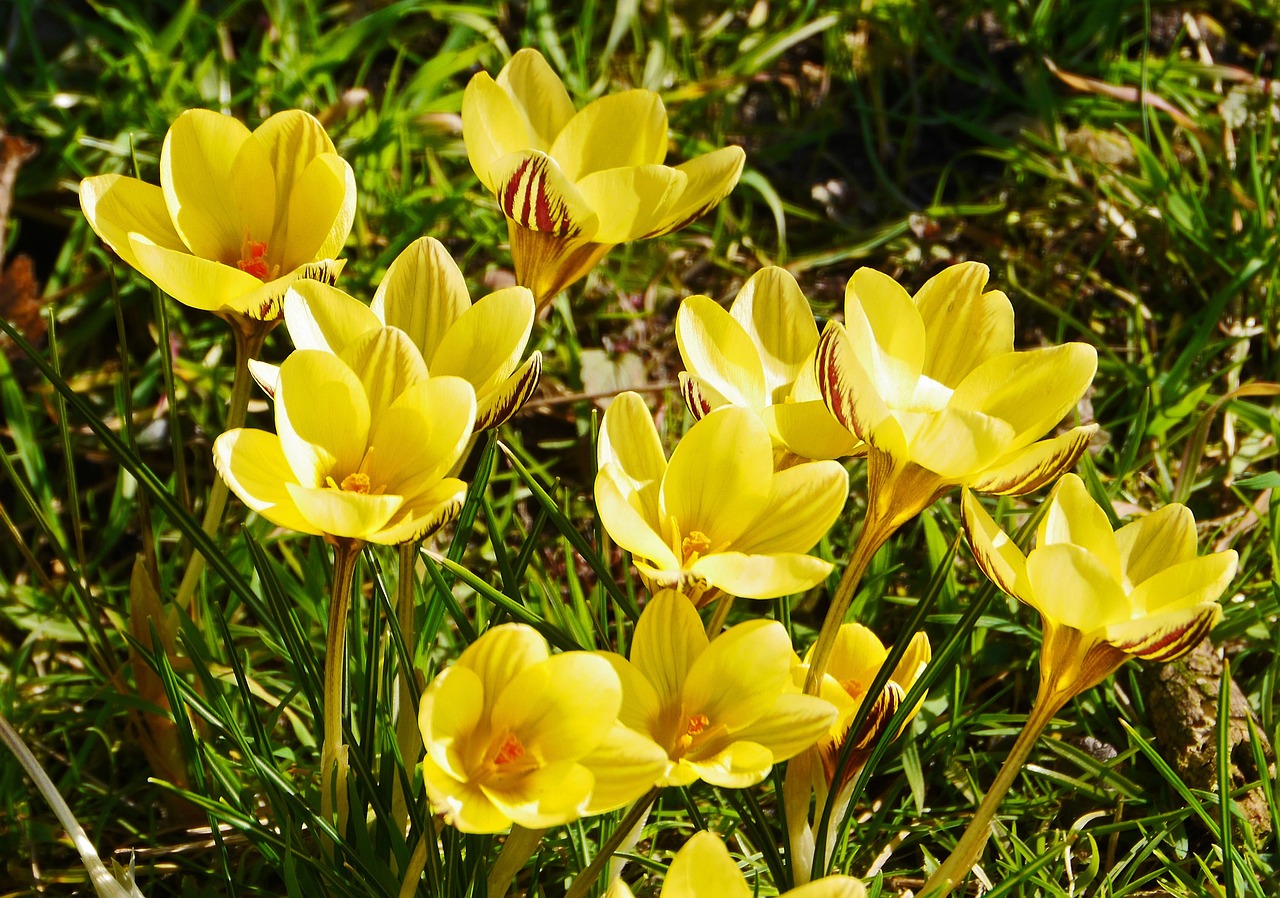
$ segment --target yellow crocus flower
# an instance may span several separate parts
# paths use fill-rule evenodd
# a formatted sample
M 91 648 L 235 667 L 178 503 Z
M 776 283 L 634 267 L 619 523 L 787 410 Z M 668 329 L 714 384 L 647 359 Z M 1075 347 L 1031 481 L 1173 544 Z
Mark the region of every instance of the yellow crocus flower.
M 667 114 L 658 93 L 637 89 L 602 97 L 576 112 L 563 84 L 538 51 L 527 49 L 517 52 L 494 80 L 484 71 L 472 77 L 465 91 L 462 110 L 463 134 L 469 159 L 481 183 L 494 194 L 508 222 L 516 279 L 533 291 L 540 309 L 562 290 L 588 273 L 612 246 L 677 230 L 713 208 L 734 188 L 746 159 L 741 147 L 725 147 L 673 167 L 664 165 L 668 142 Z
M 458 376 L 469 382 L 476 392 L 476 431 L 497 426 L 509 419 L 535 391 L 541 374 L 541 353 L 536 351 L 521 365 L 536 313 L 531 291 L 519 286 L 493 292 L 472 303 L 461 271 L 438 241 L 429 237 L 416 240 L 392 262 L 376 291 L 370 307 L 330 285 L 314 282 L 298 282 L 285 299 L 284 318 L 295 347 L 340 352 L 358 337 L 387 325 L 403 330 L 418 348 L 432 376 Z M 274 367 L 258 362 L 252 367 L 260 383 L 270 392 L 275 378 Z
M 214 460 L 220 474 L 246 505 L 277 525 L 305 533 L 394 545 L 427 535 L 452 518 L 460 508 L 467 484 L 447 475 L 469 442 L 475 417 L 475 397 L 470 384 L 458 377 L 429 377 L 418 350 L 401 330 L 382 327 L 355 340 L 338 354 L 317 350 L 295 350 L 280 367 L 275 397 L 276 434 L 244 427 L 224 433 L 214 443 Z
M 656 745 L 618 723 L 622 694 L 618 678 L 604 658 L 583 651 L 551 655 L 546 642 L 531 626 L 507 623 L 488 630 L 429 685 L 421 701 L 419 723 L 427 753 L 423 762 L 424 782 L 434 810 L 462 832 L 495 833 L 517 824 L 530 830 L 549 827 L 622 806 L 648 791 L 666 759 Z
M 777 621 L 755 620 L 735 625 L 709 641 L 699 616 L 690 600 L 676 590 L 663 589 L 650 599 L 637 624 L 629 660 L 615 653 L 602 653 L 620 677 L 623 693 L 621 722 L 662 746 L 667 756 L 666 768 L 653 781 L 660 786 L 684 786 L 701 779 L 722 787 L 741 788 L 763 781 L 773 765 L 813 745 L 836 720 L 836 708 L 824 699 L 801 694 L 792 682 L 793 650 L 785 628 Z
M 1040 677 L 1055 691 L 1071 696 L 1098 683 L 1132 657 L 1164 662 L 1183 656 L 1202 640 L 1223 614 L 1217 600 L 1235 575 L 1238 557 L 1234 549 L 1197 557 L 1195 521 L 1188 507 L 1170 504 L 1113 532 L 1105 512 L 1090 496 L 1079 476 L 1067 473 L 1059 482 L 1037 531 L 1036 547 L 1025 555 L 967 491 L 963 501 L 963 524 L 978 565 L 1002 590 L 1039 611 L 1044 627 Z
M 759 892 L 750 885 L 718 835 L 702 830 L 689 838 L 672 860 L 661 889 L 659 898 L 751 898 Z M 865 898 L 865 888 L 859 880 L 845 875 L 832 875 L 782 893 L 779 898 Z M 632 892 L 621 879 L 616 879 L 610 887 L 606 898 L 632 898 Z
M 79 187 L 82 210 L 94 230 L 123 260 L 181 303 L 235 320 L 277 321 L 287 285 L 304 278 L 332 282 L 343 267 L 337 259 L 349 233 L 355 212 L 356 186 L 351 168 L 336 152 L 321 123 L 300 109 L 274 114 L 252 132 L 235 117 L 196 108 L 179 115 L 166 134 L 161 153 L 159 187 L 118 173 L 85 178 Z
M 1043 626 L 1039 687 L 1034 706 L 1015 743 L 957 846 L 921 889 L 921 898 L 941 898 L 953 891 L 981 856 L 998 805 L 1022 768 L 1042 730 L 1071 698 L 1094 686 L 1133 658 L 1166 662 L 1187 654 L 1223 616 L 1218 600 L 1235 575 L 1238 558 L 1234 549 L 1198 557 L 1194 517 L 1184 505 L 1171 504 L 1114 531 L 1104 510 L 1092 499 L 1080 478 L 1068 473 L 1057 484 L 1037 531 L 1035 548 L 1025 555 L 966 490 L 962 504 L 964 528 L 979 566 L 1001 589 L 1039 611 Z
M 753 410 L 767 424 L 781 467 L 798 460 L 833 459 L 865 452 L 865 446 L 836 421 L 822 400 L 813 369 L 819 334 L 808 302 L 790 272 L 778 267 L 766 267 L 750 276 L 727 311 L 707 296 L 690 296 L 683 301 L 674 323 L 678 345 L 686 371 L 680 374 L 681 391 L 692 414 L 699 419 L 718 407 L 732 405 Z
M 692 426 L 667 461 L 651 415 L 640 396 L 630 391 L 616 398 L 604 415 L 598 451 L 599 470 L 595 483 L 595 498 L 602 523 L 617 544 L 632 553 L 636 567 L 651 589 L 675 586 L 702 606 L 724 593 L 747 598 L 772 598 L 802 591 L 820 583 L 832 569 L 829 562 L 804 554 L 827 532 L 842 509 L 848 494 L 848 476 L 837 461 L 810 462 L 774 472 L 771 438 L 759 417 L 745 409 L 729 407 L 714 411 Z

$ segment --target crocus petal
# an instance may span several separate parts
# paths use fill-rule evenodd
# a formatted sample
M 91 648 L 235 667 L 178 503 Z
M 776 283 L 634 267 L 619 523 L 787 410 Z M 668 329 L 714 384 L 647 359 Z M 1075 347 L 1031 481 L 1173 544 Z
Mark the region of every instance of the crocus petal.
M 846 286 L 844 326 L 850 340 L 854 357 L 859 360 L 872 380 L 876 395 L 893 408 L 909 408 L 916 392 L 925 359 L 926 335 L 920 315 L 909 295 L 894 279 L 873 269 L 859 268 Z
M 277 435 L 258 430 L 239 428 L 222 434 L 214 441 L 213 454 L 216 469 L 231 489 L 249 508 L 278 525 L 301 533 L 318 534 L 322 532 L 300 512 L 286 488 L 286 483 L 296 482 Z
M 621 685 L 623 699 L 618 718 L 621 725 L 652 740 L 667 739 L 663 723 L 663 708 L 654 687 L 636 665 L 615 652 L 599 652 L 600 656 L 610 663 Z M 679 702 L 678 689 L 673 700 Z
M 581 759 L 580 763 L 592 772 L 594 784 L 590 801 L 584 813 L 588 815 L 600 814 L 631 803 L 655 784 L 666 768 L 668 760 L 666 752 L 649 738 L 616 723 L 606 738 L 596 749 Z
M 1174 611 L 1209 603 L 1216 603 L 1235 576 L 1238 559 L 1234 549 L 1196 558 L 1168 567 L 1149 577 L 1136 586 L 1129 597 L 1134 616 Z
M 317 281 L 302 280 L 290 286 L 283 299 L 283 314 L 290 338 L 297 349 L 316 349 L 338 354 L 357 338 L 380 327 L 382 323 L 363 303 L 340 290 Z
M 606 660 L 590 652 L 575 651 L 554 655 L 508 682 L 498 697 L 491 715 L 495 725 L 505 726 L 518 736 L 525 749 L 546 763 L 578 759 L 601 744 L 616 722 L 622 698 L 621 687 L 617 676 Z
M 258 385 L 268 397 L 274 400 L 278 389 L 279 373 L 279 366 L 256 359 L 249 359 L 247 366 L 250 373 Z
M 662 898 L 751 898 L 752 892 L 719 836 L 705 830 L 694 834 L 677 853 L 671 864 L 663 883 Z
M 665 513 L 678 521 L 685 537 L 696 531 L 708 537 L 713 552 L 732 543 L 756 520 L 767 503 L 772 472 L 772 443 L 762 421 L 752 412 L 734 407 L 726 407 L 713 412 L 690 428 L 673 452 L 662 483 L 660 504 Z
M 561 81 L 539 51 L 527 48 L 517 51 L 496 78 L 497 85 L 507 91 L 525 115 L 531 128 L 531 137 L 534 142 L 528 145 L 541 150 L 548 150 L 559 133 L 574 115 L 574 105 Z
M 819 387 L 825 404 L 838 423 L 861 440 L 868 440 L 870 434 L 887 424 L 897 427 L 867 370 L 856 356 L 852 340 L 839 322 L 829 322 L 821 335 L 815 361 L 815 368 Z
M 404 332 L 394 328 L 383 327 L 360 335 L 343 349 L 339 357 L 359 378 L 367 397 L 372 419 L 377 421 L 390 405 L 408 388 L 427 379 L 428 371 L 419 351 Z
M 1024 495 L 1051 483 L 1075 465 L 1086 450 L 1098 429 L 1096 424 L 1080 426 L 1054 438 L 1037 442 L 1009 453 L 968 481 L 970 488 L 981 492 L 1013 496 Z
M 915 295 L 914 300 L 925 328 L 926 352 L 923 373 L 940 383 L 955 387 L 977 366 L 988 359 L 1013 351 L 1014 314 L 1008 298 L 999 291 L 981 292 L 990 274 L 987 266 L 976 262 L 965 262 L 948 267 L 925 283 Z
M 695 421 L 700 420 L 713 410 L 732 403 L 708 382 L 681 370 L 678 374 L 681 395 Z
M 188 253 L 187 248 L 173 226 L 161 187 L 115 173 L 85 178 L 80 184 L 79 195 L 82 211 L 96 233 L 131 267 L 140 268 L 129 238 L 129 233 L 138 233 L 154 244 L 173 251 Z
M 748 554 L 761 553 L 805 553 L 814 546 L 828 531 L 842 511 L 849 492 L 847 471 L 836 461 L 819 461 L 794 466 L 775 473 L 772 478 L 770 495 L 763 510 L 749 528 L 732 546 L 736 551 Z
M 465 280 L 460 269 L 440 242 L 434 238 L 424 237 L 414 241 L 393 261 L 378 286 L 370 307 L 372 312 L 386 324 L 404 330 L 420 350 L 432 373 L 457 373 L 436 371 L 435 356 L 451 326 L 472 306 Z
M 374 422 L 369 442 L 368 472 L 373 486 L 385 485 L 407 498 L 428 488 L 453 467 L 469 440 L 475 413 L 474 393 L 466 381 L 453 377 L 434 377 L 407 388 Z M 413 451 L 404 451 L 405 447 L 413 447 Z
M 748 741 L 735 741 L 721 750 L 705 757 L 682 759 L 681 764 L 689 766 L 706 782 L 725 788 L 746 788 L 761 782 L 768 774 L 774 762 L 773 756 L 767 747 Z
M 1125 621 L 1109 625 L 1104 631 L 1107 642 L 1126 653 L 1146 660 L 1162 662 L 1172 661 L 1187 653 L 1206 637 L 1223 615 L 1221 607 L 1215 603 L 1174 610 L 1133 621 Z
M 288 199 L 285 240 L 282 252 L 283 266 L 288 269 L 321 258 L 330 258 L 340 253 L 350 231 L 354 216 L 356 192 L 354 173 L 347 162 L 335 154 L 317 156 L 306 166 Z
M 1016 435 L 1011 426 L 1002 419 L 979 412 L 948 407 L 938 412 L 916 414 L 899 412 L 896 416 L 908 435 L 910 459 L 922 467 L 939 474 L 943 479 L 960 480 L 973 473 L 981 471 L 1008 452 Z
M 659 707 L 670 712 L 679 711 L 684 685 L 694 664 L 709 645 L 705 629 L 692 602 L 675 590 L 665 589 L 658 592 L 649 600 L 636 627 L 631 650 L 631 663 L 653 689 Z
M 1069 343 L 1064 345 L 1022 352 L 1009 353 L 990 359 L 970 372 L 956 388 L 948 407 L 979 411 L 1008 422 L 1018 436 L 1009 451 L 1028 445 L 1059 423 L 1077 402 L 1092 381 L 1097 365 L 1096 349 L 1084 343 Z
M 608 169 L 591 173 L 580 180 L 575 185 L 584 202 L 599 215 L 599 227 L 592 238 L 596 242 L 613 244 L 628 242 L 644 236 L 655 229 L 667 217 L 670 207 L 685 188 L 686 176 L 677 169 L 660 165 L 643 165 Z
M 479 396 L 495 389 L 510 375 L 517 365 L 530 335 L 535 314 L 535 304 L 531 291 L 519 286 L 504 289 L 487 295 L 465 310 L 448 329 L 430 363 L 432 375 L 456 375 L 470 382 Z
M 534 665 L 546 660 L 550 654 L 545 639 L 532 628 L 524 624 L 503 624 L 484 632 L 483 637 L 466 648 L 455 663 L 455 667 L 463 667 L 472 670 L 480 677 L 485 695 L 496 699 L 508 684 Z
M 769 711 L 755 722 L 733 733 L 735 739 L 762 745 L 769 750 L 775 763 L 788 759 L 816 743 L 836 719 L 837 711 L 829 702 L 813 696 L 798 694 L 784 694 L 779 696 Z
M 649 560 L 665 570 L 679 570 L 680 562 L 640 508 L 640 496 L 631 488 L 631 484 L 615 464 L 606 464 L 597 474 L 594 487 L 594 495 L 599 518 L 614 542 L 634 555 Z
M 764 412 L 763 418 L 770 430 L 790 452 L 803 458 L 821 460 L 839 459 L 865 452 L 865 445 L 838 422 L 822 399 L 803 402 L 789 402 L 768 407 Z
M 704 713 L 712 726 L 725 726 L 731 733 L 752 723 L 769 712 L 769 708 L 790 679 L 791 643 L 784 627 L 777 621 L 753 620 L 735 626 L 718 635 L 694 661 L 683 687 L 684 707 L 689 714 Z
M 593 239 L 600 226 L 597 214 L 550 156 L 536 151 L 523 151 L 509 154 L 497 160 L 491 168 L 493 187 L 501 209 L 506 217 L 525 229 L 561 238 L 584 241 Z
M 887 657 L 887 650 L 871 630 L 861 624 L 850 622 L 839 627 L 828 664 L 828 673 L 842 684 L 847 693 L 863 694 Z
M 707 296 L 695 295 L 686 298 L 681 304 L 675 321 L 675 332 L 681 358 L 687 370 L 701 381 L 707 383 L 731 404 L 752 409 L 762 409 L 768 402 L 768 394 L 759 350 L 740 322 Z
M 1163 507 L 1117 530 L 1115 536 L 1120 558 L 1120 565 L 1126 579 L 1134 587 L 1162 570 L 1195 558 L 1197 540 L 1194 517 L 1186 505 L 1172 504 Z
M 1121 580 L 1121 569 L 1116 540 L 1107 515 L 1089 493 L 1082 480 L 1077 475 L 1068 473 L 1060 479 L 1054 491 L 1048 510 L 1037 528 L 1037 547 L 1042 548 L 1053 544 L 1064 543 L 1082 547 L 1102 564 L 1118 584 Z
M 467 155 L 478 178 L 490 190 L 496 193 L 497 187 L 491 171 L 494 164 L 508 154 L 532 147 L 545 150 L 534 143 L 536 137 L 525 113 L 510 93 L 499 85 L 486 72 L 479 72 L 470 80 L 464 93 L 462 108 L 463 134 Z
M 214 312 L 226 307 L 239 311 L 252 312 L 244 300 L 264 285 L 259 279 L 235 267 L 163 246 L 138 233 L 129 235 L 130 252 L 136 263 L 135 267 L 163 291 L 185 305 Z M 286 291 L 282 285 L 281 296 Z
M 1031 595 L 1024 599 L 1049 620 L 1087 633 L 1128 617 L 1129 604 L 1123 591 L 1106 567 L 1085 550 L 1077 546 L 1058 544 L 1038 548 L 1028 556 L 1026 566 Z
M 239 253 L 246 237 L 264 242 L 271 234 L 275 216 L 275 182 L 266 150 L 238 119 L 209 110 L 194 109 L 183 112 L 172 124 L 163 143 L 160 164 L 161 184 L 174 226 L 194 255 L 231 264 L 240 257 Z
M 308 487 L 286 482 L 285 487 L 300 513 L 324 533 L 342 537 L 364 539 L 379 530 L 389 521 L 401 506 L 402 498 L 397 495 L 374 495 L 339 489 Z
M 528 829 L 540 829 L 572 822 L 584 814 L 590 798 L 594 781 L 590 771 L 579 763 L 561 763 L 541 767 L 517 778 L 504 778 L 497 783 L 486 782 L 482 784 L 482 789 L 499 810 L 515 823 Z
M 852 877 L 843 875 L 831 875 L 800 886 L 785 893 L 781 898 L 866 898 L 866 890 L 862 882 Z
M 403 497 L 402 505 L 388 525 L 368 535 L 366 539 L 371 542 L 386 545 L 397 545 L 407 541 L 423 539 L 456 518 L 460 513 L 468 484 L 456 478 L 445 478 L 424 491 L 412 496 Z
M 972 492 L 965 489 L 962 498 L 962 522 L 976 561 L 987 577 L 1006 593 L 1032 604 L 1030 583 L 1027 577 L 1026 559 L 1017 546 L 981 506 Z
M 542 371 L 542 357 L 540 351 L 535 351 L 513 374 L 495 388 L 477 399 L 475 431 L 499 427 L 508 420 L 536 393 Z
M 443 814 L 446 822 L 460 831 L 468 833 L 498 833 L 508 828 L 512 821 L 485 793 L 478 783 L 460 782 L 439 767 L 431 758 L 427 756 L 422 763 L 424 783 L 434 811 Z
M 476 728 L 485 709 L 485 697 L 481 680 L 472 670 L 455 666 L 442 671 L 423 693 L 419 709 L 418 721 L 427 755 L 437 765 L 455 779 L 464 780 L 468 776 L 465 766 L 469 737 Z
M 673 199 L 664 218 L 654 230 L 645 236 L 658 236 L 682 228 L 713 209 L 730 193 L 739 181 L 745 162 L 745 154 L 740 147 L 730 146 L 707 153 L 675 167 L 687 180 L 681 193 Z
M 659 95 L 651 91 L 637 89 L 604 96 L 590 103 L 571 118 L 558 133 L 550 153 L 570 180 L 576 182 L 593 173 L 612 168 L 659 164 L 665 159 L 668 141 L 668 125 L 666 111 Z
M 288 356 L 281 366 L 275 409 L 276 427 L 286 456 L 299 483 L 306 487 L 320 487 L 331 470 L 345 475 L 356 472 L 365 452 L 371 417 L 367 397 L 356 374 L 336 356 L 317 350 L 297 350 Z
M 773 398 L 774 391 L 793 383 L 807 364 L 811 365 L 818 341 L 818 332 L 810 306 L 793 275 L 784 268 L 766 267 L 752 275 L 740 290 L 731 307 L 730 314 L 742 327 L 753 345 L 759 348 L 759 359 L 763 366 L 767 393 Z
M 818 585 L 830 574 L 833 567 L 831 563 L 809 555 L 788 553 L 760 555 L 748 555 L 736 552 L 722 552 L 699 558 L 690 573 L 713 584 L 729 594 L 743 598 L 774 598 L 804 591 Z
M 605 412 L 600 432 L 597 453 L 599 466 L 614 465 L 628 486 L 624 489 L 636 492 L 640 504 L 638 510 L 653 527 L 659 520 L 659 494 L 662 480 L 667 468 L 667 462 L 657 430 L 645 402 L 639 394 L 629 391 L 618 395 Z

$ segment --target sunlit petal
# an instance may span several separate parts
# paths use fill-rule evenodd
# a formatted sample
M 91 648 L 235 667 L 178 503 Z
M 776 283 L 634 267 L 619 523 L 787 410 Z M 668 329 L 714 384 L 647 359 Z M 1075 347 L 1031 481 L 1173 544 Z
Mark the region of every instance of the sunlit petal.
M 733 732 L 749 725 L 768 713 L 773 701 L 790 679 L 791 643 L 784 627 L 776 621 L 753 620 L 735 626 L 718 635 L 694 660 L 683 689 L 684 706 L 687 712 L 705 714 L 712 726 L 723 726 Z
M 923 373 L 940 383 L 955 387 L 976 367 L 988 359 L 1013 351 L 1014 314 L 1007 296 L 998 291 L 983 292 L 989 273 L 987 266 L 974 262 L 964 262 L 948 267 L 925 283 L 915 295 L 914 300 L 925 328 L 926 352 Z
M 339 358 L 358 376 L 368 400 L 372 420 L 377 420 L 396 399 L 410 387 L 427 379 L 428 371 L 419 351 L 406 334 L 398 329 L 383 327 L 363 334 L 353 340 L 341 351 Z
M 241 428 L 221 434 L 214 443 L 213 456 L 216 468 L 233 492 L 251 509 L 279 526 L 302 533 L 318 534 L 322 532 L 302 514 L 286 488 L 286 483 L 297 482 L 277 436 L 263 431 Z
M 1174 504 L 1156 510 L 1119 529 L 1115 534 L 1121 569 L 1130 585 L 1137 586 L 1164 569 L 1195 558 L 1197 540 L 1194 517 L 1186 505 Z
M 469 669 L 455 666 L 442 671 L 423 693 L 418 719 L 428 756 L 444 771 L 455 778 L 462 779 L 466 778 L 465 761 L 468 738 L 480 720 L 485 709 L 483 686 L 478 676 Z M 492 695 L 488 702 L 492 706 Z
M 859 268 L 846 286 L 844 327 L 850 339 L 853 356 L 859 361 L 871 379 L 878 397 L 892 408 L 909 408 L 916 393 L 917 383 L 923 370 L 926 346 L 925 328 L 915 304 L 903 288 L 889 276 L 870 268 Z
M 289 288 L 283 302 L 283 312 L 290 339 L 297 349 L 316 349 L 338 354 L 357 338 L 380 327 L 381 323 L 365 304 L 332 286 L 315 281 L 301 280 Z
M 694 565 L 691 572 L 704 578 L 729 594 L 745 598 L 773 598 L 802 592 L 823 582 L 833 569 L 832 563 L 807 555 L 787 553 L 749 555 L 736 552 L 723 552 L 700 558 Z
M 806 364 L 811 364 L 818 343 L 818 332 L 810 306 L 793 275 L 785 269 L 777 267 L 765 267 L 751 276 L 737 295 L 729 312 L 742 327 L 753 345 L 759 348 L 759 358 L 763 366 L 766 390 L 771 397 L 774 391 L 795 381 Z
M 601 224 L 596 212 L 550 156 L 536 151 L 524 151 L 508 154 L 495 161 L 491 169 L 494 191 L 505 217 L 526 229 L 565 239 L 593 240 Z M 522 280 L 524 286 L 533 286 Z
M 734 405 L 755 409 L 763 408 L 769 400 L 759 350 L 740 322 L 706 296 L 689 296 L 681 303 L 675 324 L 675 332 L 681 358 L 687 370 Z
M 615 542 L 634 555 L 649 560 L 661 568 L 670 570 L 679 569 L 680 563 L 660 534 L 639 506 L 640 502 L 629 481 L 615 464 L 607 464 L 599 470 L 595 482 L 594 493 L 599 519 Z
M 576 182 L 592 173 L 612 168 L 657 164 L 663 161 L 667 152 L 668 130 L 666 111 L 658 94 L 645 90 L 632 90 L 601 97 L 577 112 L 559 132 L 549 152 L 570 180 Z M 626 141 L 619 141 L 619 135 L 626 135 Z
M 491 169 L 497 161 L 511 153 L 530 148 L 543 149 L 524 111 L 510 93 L 499 85 L 486 72 L 479 72 L 471 79 L 464 93 L 462 108 L 463 134 L 467 155 L 478 178 L 490 190 L 496 192 L 496 184 Z
M 721 202 L 733 189 L 739 181 L 745 162 L 745 154 L 740 147 L 729 146 L 697 157 L 675 167 L 686 179 L 683 189 L 671 202 L 664 217 L 652 232 L 644 236 L 658 236 L 681 228 L 707 213 Z
M 440 242 L 433 238 L 424 237 L 417 239 L 395 258 L 379 284 L 370 307 L 373 313 L 386 324 L 404 330 L 420 350 L 432 374 L 457 372 L 437 372 L 435 358 L 445 335 L 453 325 L 472 305 L 462 272 Z
M 581 758 L 581 764 L 592 772 L 594 779 L 593 791 L 585 813 L 591 815 L 603 813 L 633 802 L 653 786 L 666 768 L 668 761 L 666 752 L 646 736 L 617 723 L 601 744 L 591 752 Z
M 531 128 L 531 147 L 545 151 L 549 149 L 557 136 L 574 114 L 574 106 L 562 82 L 539 52 L 528 48 L 517 51 L 496 78 L 497 85 L 508 92 L 525 115 Z
M 465 310 L 446 332 L 429 365 L 433 375 L 456 375 L 470 382 L 479 396 L 494 390 L 515 370 L 530 335 L 535 313 L 535 304 L 531 292 L 523 287 L 511 287 L 487 295 Z
M 128 237 L 130 233 L 140 234 L 157 246 L 182 253 L 189 251 L 173 226 L 161 187 L 116 174 L 107 174 L 84 179 L 80 185 L 79 195 L 82 211 L 96 233 L 131 267 L 141 268 Z
M 773 756 L 767 747 L 748 741 L 735 741 L 718 752 L 702 757 L 683 759 L 683 763 L 692 768 L 700 778 L 714 785 L 724 788 L 746 788 L 761 782 L 768 774 L 774 762 Z
M 972 492 L 964 489 L 962 497 L 962 517 L 964 528 L 978 565 L 989 578 L 1006 593 L 1034 605 L 1030 583 L 1027 578 L 1026 559 L 1017 546 L 981 506 Z
M 361 539 L 377 531 L 390 521 L 402 504 L 402 498 L 397 495 L 375 495 L 325 487 L 307 487 L 288 482 L 285 487 L 302 515 L 324 533 L 337 536 Z
M 1170 566 L 1149 577 L 1136 586 L 1130 596 L 1134 616 L 1158 614 L 1216 602 L 1236 575 L 1238 559 L 1234 549 L 1196 558 Z
M 658 592 L 650 599 L 636 627 L 630 655 L 632 664 L 651 686 L 661 709 L 676 709 L 680 707 L 684 685 L 694 664 L 709 645 L 704 626 L 690 599 L 674 590 L 666 589 Z
M 486 631 L 481 638 L 466 648 L 455 663 L 455 667 L 467 668 L 479 675 L 485 695 L 496 699 L 511 682 L 533 666 L 546 660 L 550 655 L 545 639 L 530 626 L 522 624 L 503 624 Z
M 693 834 L 672 861 L 663 883 L 662 898 L 751 898 L 752 892 L 719 836 L 705 830 Z
M 355 373 L 336 356 L 317 350 L 297 350 L 281 366 L 275 409 L 276 427 L 286 456 L 299 482 L 306 487 L 320 487 L 329 471 L 336 471 L 343 476 L 357 470 L 364 454 L 371 419 L 369 405 L 363 388 Z M 335 428 L 335 420 L 343 423 Z
M 1037 528 L 1037 547 L 1041 548 L 1058 543 L 1071 544 L 1083 548 L 1104 566 L 1117 583 L 1121 578 L 1121 565 L 1116 541 L 1108 516 L 1090 495 L 1082 480 L 1074 474 L 1065 474 L 1057 484 L 1048 509 Z
M 1038 489 L 1052 482 L 1075 465 L 1086 450 L 1098 429 L 1096 423 L 1077 427 L 1055 438 L 1040 441 L 1006 455 L 967 482 L 973 490 L 1000 495 L 1023 495 Z
M 768 713 L 734 733 L 734 739 L 762 745 L 769 750 L 775 763 L 788 759 L 817 742 L 836 719 L 836 710 L 829 702 L 813 696 L 798 694 L 784 694 L 779 696 Z
M 283 236 L 282 265 L 286 270 L 320 258 L 331 258 L 340 253 L 350 231 L 354 216 L 356 191 L 354 173 L 346 161 L 334 154 L 327 154 L 315 158 L 303 171 L 288 202 L 285 220 L 278 226 L 274 236 L 277 241 Z
M 1038 547 L 1027 557 L 1026 568 L 1031 594 L 1024 599 L 1032 604 L 1048 619 L 1083 632 L 1095 630 L 1128 617 L 1129 604 L 1121 588 L 1104 565 L 1082 548 L 1065 544 Z

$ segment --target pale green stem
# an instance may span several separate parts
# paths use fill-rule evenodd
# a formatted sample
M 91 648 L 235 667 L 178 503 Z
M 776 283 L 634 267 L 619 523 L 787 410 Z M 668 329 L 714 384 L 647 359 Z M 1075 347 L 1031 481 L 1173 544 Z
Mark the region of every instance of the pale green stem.
M 253 380 L 247 363 L 259 355 L 271 325 L 258 321 L 258 327 L 252 324 L 232 325 L 235 348 L 235 365 L 226 421 L 226 431 L 241 427 L 245 420 L 249 396 Z M 175 601 L 178 607 L 186 606 L 193 621 L 199 623 L 201 611 L 193 598 L 207 559 L 196 549 L 188 561 Z M 212 483 L 202 522 L 202 531 L 212 539 L 219 528 L 225 511 L 229 490 L 225 480 L 219 475 Z
M 1035 704 L 1015 743 L 978 809 L 953 851 L 929 879 L 919 893 L 919 898 L 944 898 L 959 884 L 977 862 L 991 833 L 991 823 L 1004 796 L 1021 771 L 1032 748 L 1040 734 L 1074 692 L 1057 690 L 1042 684 Z
M 587 868 L 582 871 L 574 880 L 564 898 L 584 898 L 607 865 L 614 854 L 626 840 L 632 836 L 633 829 L 648 813 L 650 807 L 656 800 L 660 791 L 656 786 L 635 802 Z
M 427 862 L 428 851 L 435 839 L 436 835 L 433 818 L 428 816 L 427 831 L 420 835 L 403 878 L 401 887 L 398 894 L 399 898 L 412 898 Z
M 709 640 L 714 638 L 722 631 L 734 601 L 735 597 L 731 595 L 723 595 L 716 604 L 707 625 L 706 634 Z
M 339 803 L 338 833 L 345 831 L 345 786 L 339 773 L 340 757 L 342 750 L 343 690 L 346 668 L 346 630 L 355 565 L 362 544 L 359 540 L 337 539 L 334 543 L 334 567 L 326 646 L 323 686 L 323 738 L 321 760 L 321 815 L 327 821 L 333 821 L 335 790 Z
M 415 619 L 416 602 L 414 569 L 417 557 L 417 540 L 398 545 L 398 572 L 396 610 L 399 628 L 411 666 L 400 671 L 396 683 L 395 705 L 397 709 L 396 739 L 401 758 L 410 780 L 423 749 L 422 739 L 419 731 L 417 710 L 412 701 L 412 681 L 416 642 Z M 408 809 L 413 798 L 408 788 L 397 784 L 392 797 L 392 818 L 400 831 L 404 833 L 408 820 Z
M 503 898 L 519 873 L 539 845 L 546 829 L 527 829 L 518 825 L 513 825 L 512 830 L 505 841 L 498 858 L 488 878 L 487 886 L 489 898 Z

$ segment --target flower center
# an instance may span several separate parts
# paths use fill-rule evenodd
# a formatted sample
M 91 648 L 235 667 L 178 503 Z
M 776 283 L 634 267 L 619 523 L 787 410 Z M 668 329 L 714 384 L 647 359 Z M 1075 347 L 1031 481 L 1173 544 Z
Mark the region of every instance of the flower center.
M 339 488 L 344 491 L 350 491 L 365 494 L 369 494 L 371 483 L 368 474 L 362 472 L 358 472 L 346 476 L 341 483 Z
M 683 560 L 682 566 L 687 567 L 693 564 L 711 548 L 711 539 L 701 531 L 693 530 L 681 540 L 681 556 Z
M 862 696 L 865 692 L 865 685 L 859 680 L 855 678 L 850 678 L 839 683 L 846 693 L 855 698 Z
M 512 733 L 507 733 L 505 737 L 501 742 L 493 760 L 496 766 L 501 767 L 519 759 L 525 755 L 525 749 L 519 739 Z
M 673 756 L 678 758 L 684 755 L 697 743 L 710 724 L 709 716 L 699 713 L 687 717 L 685 730 L 675 741 Z
M 246 235 L 242 248 L 241 257 L 236 264 L 239 269 L 265 282 L 270 279 L 271 269 L 266 259 L 268 244 L 264 242 L 251 241 Z
M 371 445 L 366 451 L 356 471 L 344 476 L 339 483 L 332 475 L 325 477 L 325 484 L 328 488 L 365 495 L 380 495 L 384 493 L 387 485 L 383 484 L 375 486 L 368 472 L 372 457 L 373 449 Z

